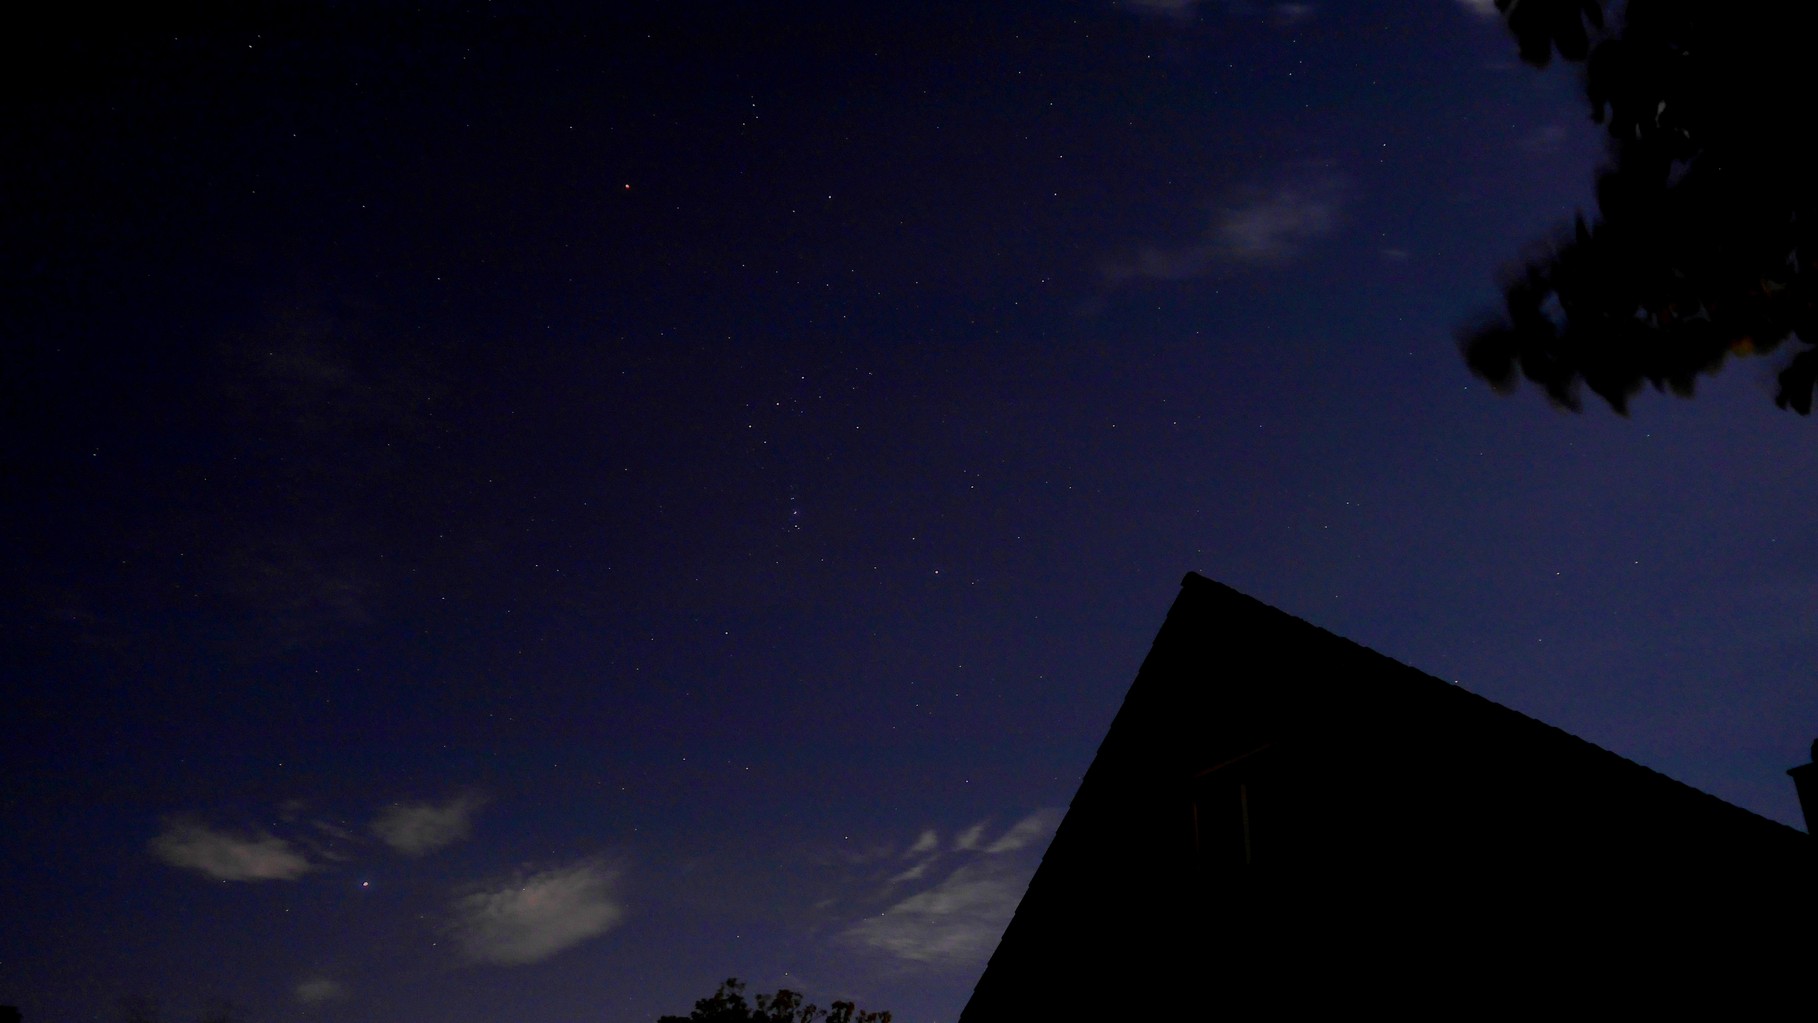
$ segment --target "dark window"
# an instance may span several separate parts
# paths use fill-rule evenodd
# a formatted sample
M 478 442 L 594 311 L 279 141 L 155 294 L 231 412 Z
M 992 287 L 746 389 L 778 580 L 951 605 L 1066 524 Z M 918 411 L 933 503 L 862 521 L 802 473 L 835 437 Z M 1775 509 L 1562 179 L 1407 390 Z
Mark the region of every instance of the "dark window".
M 1203 869 L 1219 873 L 1243 871 L 1274 862 L 1279 857 L 1278 834 L 1271 833 L 1279 787 L 1274 781 L 1276 759 L 1267 745 L 1200 771 L 1193 777 L 1191 809 L 1195 858 Z

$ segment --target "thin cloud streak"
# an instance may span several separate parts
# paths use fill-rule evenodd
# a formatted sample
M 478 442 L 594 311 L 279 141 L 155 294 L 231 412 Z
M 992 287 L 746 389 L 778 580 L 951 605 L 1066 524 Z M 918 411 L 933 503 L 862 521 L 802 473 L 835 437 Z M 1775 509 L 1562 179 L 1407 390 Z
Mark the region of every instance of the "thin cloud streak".
M 1055 809 L 1039 810 L 1020 821 L 983 851 L 987 854 L 999 854 L 1020 850 L 1048 837 L 1058 825 L 1061 815 L 1060 811 Z
M 1190 17 L 1199 0 L 1127 0 L 1129 6 L 1136 10 L 1179 18 Z

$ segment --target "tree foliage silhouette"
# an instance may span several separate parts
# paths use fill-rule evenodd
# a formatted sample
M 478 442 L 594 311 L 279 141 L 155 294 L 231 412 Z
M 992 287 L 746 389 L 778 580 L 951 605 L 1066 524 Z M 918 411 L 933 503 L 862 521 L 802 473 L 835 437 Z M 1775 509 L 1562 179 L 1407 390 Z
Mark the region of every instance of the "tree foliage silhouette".
M 1577 410 L 1581 383 L 1621 414 L 1644 383 L 1690 397 L 1698 374 L 1716 372 L 1728 358 L 1767 353 L 1794 339 L 1802 346 L 1778 373 L 1777 405 L 1808 415 L 1818 373 L 1818 214 L 1818 166 L 1807 143 L 1815 133 L 1804 113 L 1804 69 L 1814 40 L 1799 5 L 1749 0 L 1631 0 L 1605 8 L 1604 0 L 1496 0 L 1526 62 L 1545 66 L 1553 54 L 1584 65 L 1584 86 L 1594 120 L 1607 125 L 1610 155 L 1595 185 L 1599 215 L 1588 225 L 1581 214 L 1571 233 L 1506 281 L 1504 317 L 1461 338 L 1466 361 L 1475 373 L 1505 392 L 1526 376 L 1557 405 Z
M 858 1010 L 854 1003 L 837 1001 L 825 1010 L 804 1001 L 798 993 L 783 988 L 772 995 L 757 995 L 755 1009 L 748 1004 L 743 995 L 744 985 L 734 977 L 721 984 L 713 996 L 698 1000 L 690 1016 L 665 1015 L 659 1018 L 658 1023 L 891 1023 L 890 1012 L 867 1012 Z

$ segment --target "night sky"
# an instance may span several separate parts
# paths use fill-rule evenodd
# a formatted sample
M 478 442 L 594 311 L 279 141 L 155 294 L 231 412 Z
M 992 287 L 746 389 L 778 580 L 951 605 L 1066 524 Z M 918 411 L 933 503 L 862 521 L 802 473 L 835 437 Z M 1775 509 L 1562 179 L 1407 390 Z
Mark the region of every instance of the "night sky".
M 1772 407 L 1774 358 L 1737 361 L 1689 401 L 1647 393 L 1631 414 L 1556 412 L 1534 388 L 1500 397 L 1467 373 L 1455 337 L 1497 306 L 1501 275 L 1588 206 L 1603 144 L 1572 68 L 1529 69 L 1485 2 L 1279 4 L 1180 0 L 877 4 L 413 4 L 326 1 L 22 28 L 8 42 L 0 127 L 0 393 L 5 599 L 0 640 L 0 999 L 39 1021 L 118 1019 L 122 997 L 154 997 L 178 1020 L 227 999 L 250 1021 L 646 1021 L 687 1010 L 726 976 L 895 1011 L 899 1023 L 955 1019 L 1189 568 L 1765 816 L 1801 823 L 1790 780 L 1818 726 L 1815 424 Z

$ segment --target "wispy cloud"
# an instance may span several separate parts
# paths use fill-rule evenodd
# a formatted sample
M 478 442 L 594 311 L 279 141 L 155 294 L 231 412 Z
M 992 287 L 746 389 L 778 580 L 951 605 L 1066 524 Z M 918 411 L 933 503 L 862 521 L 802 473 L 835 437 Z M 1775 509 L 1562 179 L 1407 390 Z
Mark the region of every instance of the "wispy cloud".
M 961 861 L 924 889 L 900 898 L 874 914 L 849 925 L 840 934 L 840 940 L 904 961 L 939 968 L 967 969 L 982 963 L 996 944 L 1028 885 L 1038 853 L 1059 822 L 1061 811 L 1049 809 L 1029 815 L 989 842 L 985 841 L 986 824 L 975 825 L 961 833 L 948 856 Z M 942 852 L 930 848 L 927 860 L 889 879 L 885 890 L 900 894 L 899 885 L 926 877 Z
M 1205 234 L 1197 240 L 1178 245 L 1147 245 L 1139 247 L 1134 256 L 1108 263 L 1102 270 L 1106 280 L 1115 285 L 1133 279 L 1183 280 L 1203 276 L 1225 267 L 1281 265 L 1299 256 L 1311 242 L 1334 231 L 1340 222 L 1346 184 L 1343 177 L 1330 171 L 1301 170 L 1289 173 L 1286 180 L 1267 186 L 1252 186 L 1236 190 L 1213 211 Z
M 1313 5 L 1304 3 L 1275 3 L 1271 9 L 1271 15 L 1276 24 L 1282 26 L 1295 26 L 1310 20 L 1315 16 L 1316 10 Z
M 1489 18 L 1497 17 L 1496 0 L 1458 0 L 1459 4 L 1468 11 L 1480 17 Z
M 1334 176 L 1252 190 L 1239 203 L 1219 211 L 1212 235 L 1217 257 L 1244 263 L 1280 263 L 1298 254 L 1304 243 L 1330 232 L 1338 221 L 1339 183 Z
M 431 341 L 386 335 L 382 343 L 371 328 L 331 310 L 326 295 L 305 283 L 292 301 L 269 305 L 260 319 L 219 339 L 210 373 L 222 397 L 224 457 L 251 443 L 259 455 L 261 504 L 230 516 L 208 502 L 181 502 L 149 528 L 199 537 L 198 583 L 209 587 L 222 609 L 242 616 L 227 642 L 251 657 L 314 644 L 371 621 L 384 607 L 394 581 L 389 565 L 368 552 L 397 543 L 382 536 L 384 513 L 356 495 L 392 493 L 411 487 L 438 464 L 434 438 L 440 427 L 430 412 L 446 377 Z M 241 472 L 228 457 L 220 472 Z
M 1247 0 L 1226 0 L 1220 5 L 1225 15 L 1240 18 L 1256 17 L 1265 14 L 1278 25 L 1287 26 L 1297 24 L 1312 17 L 1315 9 L 1310 3 L 1282 2 L 1263 5 Z M 1188 23 L 1196 18 L 1198 9 L 1207 0 L 1122 0 L 1123 7 L 1138 14 L 1157 16 Z
M 1566 125 L 1558 122 L 1549 122 L 1529 131 L 1517 142 L 1517 146 L 1525 153 L 1535 156 L 1541 156 L 1553 154 L 1562 150 L 1571 137 L 1570 131 Z
M 903 959 L 934 965 L 959 966 L 982 962 L 999 939 L 1017 905 L 1029 877 L 1005 864 L 985 860 L 960 867 L 932 888 L 902 900 L 878 916 L 861 921 L 843 932 L 848 940 Z
M 959 833 L 955 838 L 954 845 L 955 850 L 971 850 L 977 848 L 981 841 L 988 822 L 979 822 Z
M 166 822 L 161 833 L 151 840 L 150 849 L 156 856 L 173 866 L 196 871 L 214 879 L 233 881 L 293 880 L 313 870 L 313 865 L 288 842 L 267 832 L 239 834 L 213 828 L 194 821 L 178 819 Z
M 891 877 L 887 883 L 893 885 L 921 879 L 925 877 L 932 863 L 932 859 L 918 863 Z
M 985 849 L 985 853 L 994 855 L 1017 851 L 1047 838 L 1058 825 L 1061 815 L 1060 811 L 1055 809 L 1045 809 L 1037 811 L 1021 820 Z
M 331 978 L 319 977 L 307 979 L 298 983 L 292 991 L 296 1001 L 303 1004 L 317 1004 L 341 1000 L 347 997 L 348 993 L 346 986 Z
M 1191 16 L 1194 9 L 1201 0 L 1125 0 L 1126 5 L 1131 9 L 1143 13 L 1156 14 L 1183 19 Z
M 511 965 L 538 962 L 611 929 L 625 914 L 616 893 L 618 873 L 598 862 L 588 861 L 518 877 L 493 889 L 472 892 L 455 903 L 452 931 L 470 959 L 476 962 Z
M 464 793 L 443 803 L 420 802 L 395 804 L 383 810 L 369 827 L 379 839 L 394 849 L 409 856 L 420 856 L 465 839 L 471 835 L 472 816 L 487 802 L 482 796 Z

